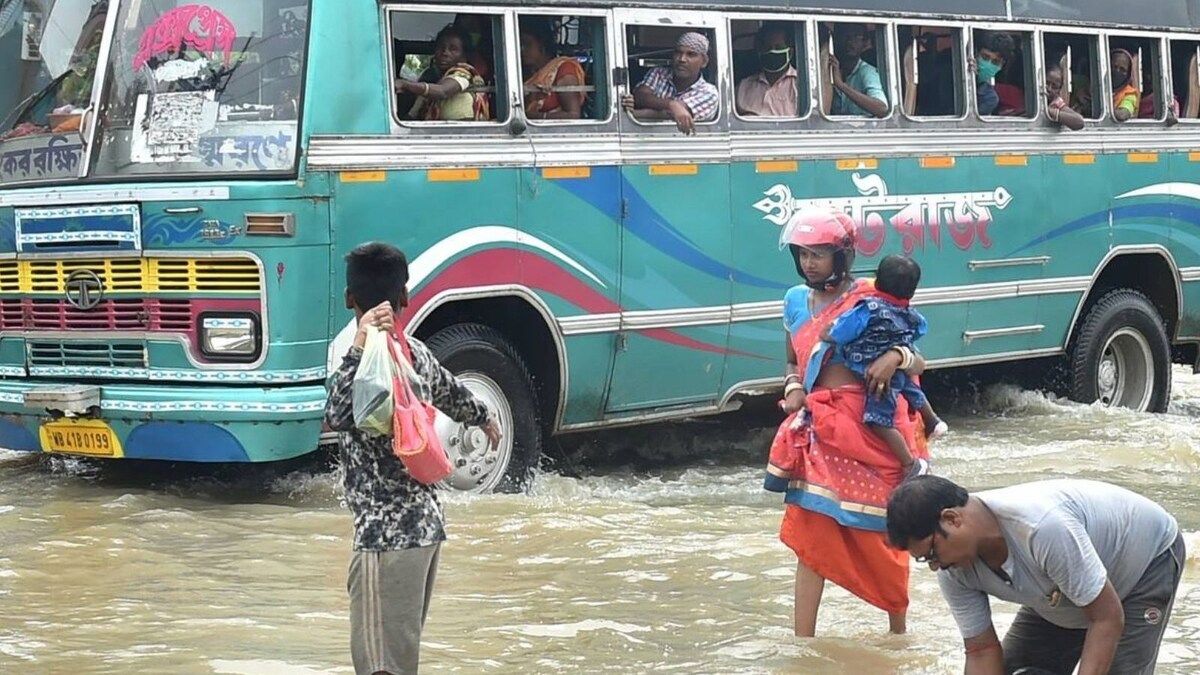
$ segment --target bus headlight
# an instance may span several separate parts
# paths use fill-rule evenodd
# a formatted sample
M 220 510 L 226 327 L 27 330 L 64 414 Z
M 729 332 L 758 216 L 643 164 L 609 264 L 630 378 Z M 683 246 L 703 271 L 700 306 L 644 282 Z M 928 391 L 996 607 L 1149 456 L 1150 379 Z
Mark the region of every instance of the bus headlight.
M 205 355 L 216 359 L 250 361 L 254 360 L 260 352 L 260 332 L 256 318 L 246 315 L 232 315 L 216 316 L 208 315 L 202 317 L 200 337 L 202 351 Z

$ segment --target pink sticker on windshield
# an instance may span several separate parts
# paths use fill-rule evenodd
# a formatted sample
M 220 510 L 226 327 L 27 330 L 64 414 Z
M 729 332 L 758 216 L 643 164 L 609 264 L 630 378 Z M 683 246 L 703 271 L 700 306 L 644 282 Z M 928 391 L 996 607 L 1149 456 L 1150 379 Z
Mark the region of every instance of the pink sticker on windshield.
M 164 13 L 144 32 L 141 38 L 138 51 L 133 60 L 134 69 L 140 69 L 152 59 L 165 54 L 180 54 L 187 46 L 212 57 L 219 51 L 223 54 L 225 62 L 229 64 L 237 34 L 236 27 L 224 14 L 206 5 L 187 5 Z

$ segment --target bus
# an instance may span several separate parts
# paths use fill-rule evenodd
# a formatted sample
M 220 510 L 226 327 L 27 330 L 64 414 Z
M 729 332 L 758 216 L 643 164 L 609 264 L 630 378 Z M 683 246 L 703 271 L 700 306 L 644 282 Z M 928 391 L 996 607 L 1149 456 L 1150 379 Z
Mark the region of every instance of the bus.
M 189 462 L 266 462 L 304 455 L 320 445 L 326 381 L 352 318 L 343 301 L 344 256 L 354 245 L 378 239 L 399 245 L 411 261 L 407 329 L 499 413 L 506 441 L 491 450 L 480 431 L 442 420 L 438 427 L 457 466 L 448 486 L 467 491 L 525 486 L 547 439 L 557 434 L 728 411 L 750 396 L 779 394 L 783 370 L 782 297 L 799 277 L 778 243 L 781 229 L 800 209 L 834 207 L 851 215 L 859 226 L 857 270 L 867 275 L 886 253 L 912 255 L 924 269 L 916 303 L 932 327 L 920 346 L 935 369 L 1044 359 L 1062 368 L 1071 399 L 1162 412 L 1169 401 L 1172 361 L 1196 365 L 1200 323 L 1200 26 L 1185 0 L 1020 3 L 1009 0 L 700 0 L 689 2 L 586 0 L 553 3 L 332 0 L 0 0 L 0 447 L 21 451 Z M 683 32 L 700 33 L 709 45 L 699 75 L 714 88 L 716 112 L 697 116 L 693 131 L 625 109 L 623 97 L 671 60 Z M 783 34 L 788 108 L 757 116 L 738 100 L 745 82 L 774 86 L 758 47 L 770 31 Z M 834 82 L 867 66 L 877 72 L 883 115 L 846 115 Z M 433 106 L 428 87 L 439 83 L 438 34 L 463 64 L 465 106 Z M 1045 94 L 1045 76 L 1057 68 L 1064 98 L 1086 121 L 1079 131 L 1060 129 Z M 580 75 L 562 86 L 537 82 L 550 56 Z M 983 81 L 978 59 L 1003 42 L 1000 68 Z M 1114 69 L 1134 107 L 1114 101 Z M 559 95 L 564 115 L 544 114 L 548 94 Z M 837 36 L 857 35 L 853 54 Z

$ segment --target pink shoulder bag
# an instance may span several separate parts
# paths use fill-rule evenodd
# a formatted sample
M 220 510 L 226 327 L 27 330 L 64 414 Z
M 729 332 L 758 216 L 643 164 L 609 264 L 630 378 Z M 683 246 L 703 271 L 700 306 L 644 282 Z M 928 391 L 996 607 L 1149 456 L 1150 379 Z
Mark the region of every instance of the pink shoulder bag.
M 435 430 L 436 409 L 430 404 L 419 399 L 413 391 L 407 375 L 398 366 L 394 379 L 393 451 L 413 478 L 424 485 L 432 485 L 444 479 L 454 470 Z M 395 346 L 398 341 L 404 357 L 415 372 L 414 360 L 406 338 L 401 334 L 399 338 L 389 336 L 388 343 L 392 358 L 398 364 L 402 363 L 396 352 Z

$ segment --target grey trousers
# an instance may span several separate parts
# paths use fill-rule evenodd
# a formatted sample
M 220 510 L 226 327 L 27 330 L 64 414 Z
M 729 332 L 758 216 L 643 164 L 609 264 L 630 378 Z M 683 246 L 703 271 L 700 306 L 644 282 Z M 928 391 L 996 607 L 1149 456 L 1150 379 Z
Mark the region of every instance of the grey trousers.
M 1153 675 L 1159 649 L 1182 574 L 1186 553 L 1181 534 L 1170 547 L 1154 559 L 1130 593 L 1121 599 L 1125 617 L 1125 629 L 1119 641 L 1110 670 L 1115 675 Z M 1031 673 L 1048 673 L 1056 675 L 1071 675 L 1081 657 L 1086 630 L 1062 628 L 1047 621 L 1028 608 L 1021 607 L 1003 641 L 1005 673 L 1015 673 L 1023 668 L 1031 668 Z
M 421 631 L 429 609 L 436 573 L 441 543 L 432 546 L 395 551 L 354 551 L 349 568 L 348 591 L 350 596 L 351 654 L 357 675 L 384 673 L 392 675 L 410 675 L 418 672 Z

